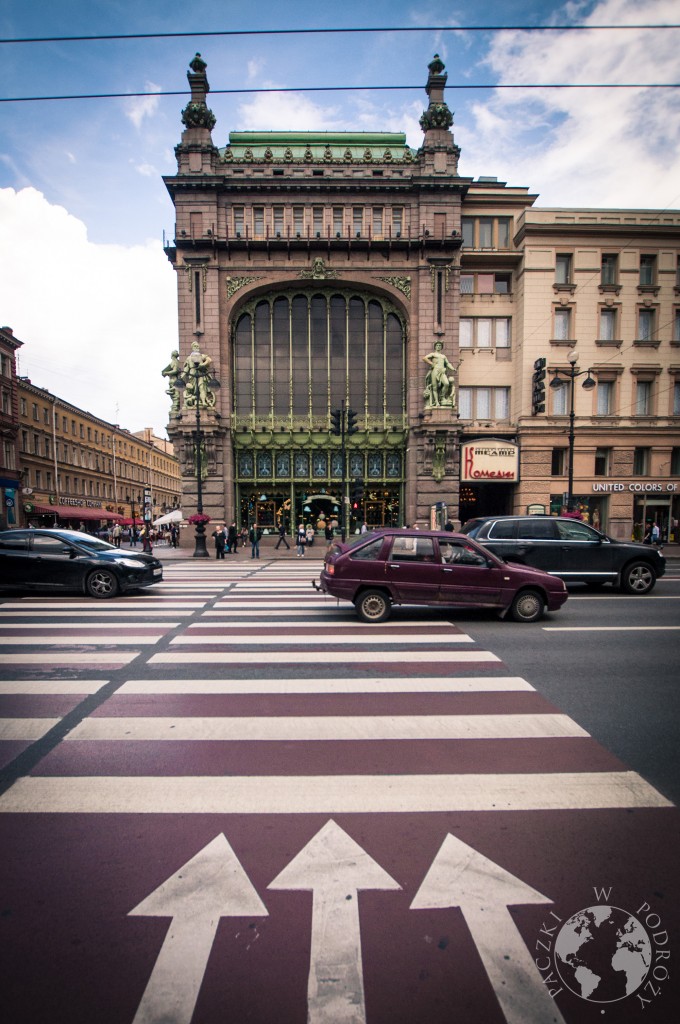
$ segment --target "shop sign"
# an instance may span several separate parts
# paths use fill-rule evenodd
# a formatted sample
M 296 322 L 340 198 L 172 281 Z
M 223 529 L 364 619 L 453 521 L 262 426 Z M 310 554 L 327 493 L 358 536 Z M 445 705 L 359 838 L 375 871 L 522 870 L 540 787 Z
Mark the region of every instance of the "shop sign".
M 519 481 L 519 446 L 511 442 L 492 438 L 466 442 L 461 447 L 461 482 L 476 483 L 487 481 L 499 481 L 514 483 Z
M 98 509 L 102 509 L 102 502 L 98 501 L 65 497 L 61 500 L 61 504 L 74 507 L 78 507 Z M 50 503 L 53 504 L 52 498 L 50 495 Z
M 544 515 L 546 512 L 546 507 L 544 504 L 534 503 L 526 506 L 526 515 Z
M 626 484 L 622 483 L 601 482 L 591 484 L 593 493 L 618 493 L 626 491 L 637 493 L 678 493 L 678 484 L 669 482 L 635 482 Z

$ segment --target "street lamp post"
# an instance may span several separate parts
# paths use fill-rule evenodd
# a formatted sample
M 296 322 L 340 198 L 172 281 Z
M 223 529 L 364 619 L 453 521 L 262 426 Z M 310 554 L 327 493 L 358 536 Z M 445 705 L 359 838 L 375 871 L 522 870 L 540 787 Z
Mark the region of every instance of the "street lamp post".
M 201 428 L 201 403 L 203 392 L 209 393 L 209 389 L 220 388 L 220 382 L 212 375 L 211 361 L 201 354 L 197 343 L 194 343 L 184 366 L 183 375 L 176 380 L 176 387 L 181 390 L 190 386 L 195 410 L 195 426 L 194 435 L 195 467 L 197 490 L 197 498 L 196 507 L 198 516 L 203 514 L 203 489 L 201 457 L 202 440 L 203 436 Z M 209 558 L 206 547 L 205 524 L 200 522 L 196 525 L 194 558 Z
M 567 510 L 572 511 L 573 498 L 575 429 L 575 411 L 574 407 L 575 393 L 575 381 L 577 377 L 586 376 L 582 384 L 582 388 L 589 391 L 596 387 L 596 382 L 591 375 L 591 369 L 576 371 L 576 365 L 578 361 L 578 354 L 573 350 L 568 357 L 570 370 L 555 370 L 553 379 L 550 383 L 550 387 L 554 389 L 561 388 L 565 380 L 570 381 L 569 427 L 568 436 L 568 477 Z

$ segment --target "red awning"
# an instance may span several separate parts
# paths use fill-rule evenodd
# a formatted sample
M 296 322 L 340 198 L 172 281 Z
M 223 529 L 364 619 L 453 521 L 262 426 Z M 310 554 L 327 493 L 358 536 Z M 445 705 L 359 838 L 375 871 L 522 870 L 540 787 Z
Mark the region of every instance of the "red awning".
M 138 525 L 142 526 L 144 522 L 141 518 L 136 518 L 133 523 L 133 519 L 129 517 L 125 518 L 119 518 L 120 525 L 125 526 Z
M 33 504 L 33 511 L 29 515 L 37 514 L 40 515 L 55 515 L 59 518 L 64 519 L 118 521 L 123 518 L 118 514 L 109 512 L 105 509 L 101 509 L 85 508 L 77 506 L 52 505 Z

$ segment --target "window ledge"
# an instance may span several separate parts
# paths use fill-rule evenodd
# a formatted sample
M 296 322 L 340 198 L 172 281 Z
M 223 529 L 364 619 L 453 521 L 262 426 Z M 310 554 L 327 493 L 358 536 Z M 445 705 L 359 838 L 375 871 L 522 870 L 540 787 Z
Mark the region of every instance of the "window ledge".
M 552 345 L 570 348 L 574 348 L 577 344 L 576 340 L 572 339 L 550 339 L 549 343 Z
M 646 294 L 652 294 L 656 297 L 660 289 L 660 286 L 655 284 L 656 285 L 638 285 L 637 290 L 639 295 Z
M 622 345 L 622 340 L 618 340 L 596 339 L 595 344 L 599 347 L 613 347 L 620 348 Z
M 600 283 L 599 288 L 600 293 L 612 293 L 618 295 L 621 289 L 621 284 L 606 284 Z
M 573 293 L 576 287 L 574 283 L 558 283 L 554 282 L 553 285 L 553 290 L 556 292 L 564 292 Z
M 660 345 L 660 340 L 634 339 L 633 345 L 637 347 L 649 348 L 658 349 Z

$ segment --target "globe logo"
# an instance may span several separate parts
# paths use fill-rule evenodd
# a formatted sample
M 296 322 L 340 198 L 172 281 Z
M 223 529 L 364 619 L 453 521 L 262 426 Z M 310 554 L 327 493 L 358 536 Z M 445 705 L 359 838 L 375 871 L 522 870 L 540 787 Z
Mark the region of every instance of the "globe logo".
M 556 967 L 562 981 L 571 992 L 583 999 L 597 1003 L 613 1002 L 631 995 L 643 984 L 652 964 L 652 947 L 649 936 L 638 919 L 627 911 L 613 906 L 599 905 L 582 909 L 568 919 L 558 933 L 554 949 Z

